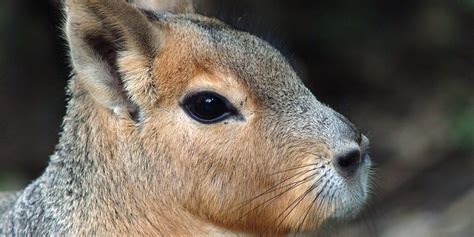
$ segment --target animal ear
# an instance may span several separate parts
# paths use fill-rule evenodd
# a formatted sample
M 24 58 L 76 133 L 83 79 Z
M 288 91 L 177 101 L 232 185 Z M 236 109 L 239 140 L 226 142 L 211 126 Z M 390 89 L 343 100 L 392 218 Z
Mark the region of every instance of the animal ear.
M 135 83 L 123 79 L 128 78 L 126 74 L 127 69 L 121 68 L 119 58 L 125 55 L 137 55 L 145 60 L 152 60 L 163 42 L 160 27 L 154 26 L 141 10 L 122 0 L 66 0 L 65 5 L 66 17 L 67 17 L 65 29 L 70 51 L 70 55 L 73 69 L 82 87 L 98 102 L 118 114 L 127 115 L 134 113 L 137 107 L 126 90 L 124 84 Z
M 194 13 L 193 1 L 191 0 L 129 0 L 129 1 L 140 8 L 147 9 L 145 10 L 160 11 L 165 11 L 173 13 Z

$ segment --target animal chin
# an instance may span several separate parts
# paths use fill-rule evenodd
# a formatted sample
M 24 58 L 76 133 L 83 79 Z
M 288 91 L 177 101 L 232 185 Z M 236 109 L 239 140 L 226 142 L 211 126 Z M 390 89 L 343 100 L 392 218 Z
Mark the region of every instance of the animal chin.
M 353 195 L 353 196 L 347 199 L 343 203 L 342 201 L 340 206 L 335 209 L 333 213 L 330 217 L 331 219 L 342 220 L 351 219 L 357 217 L 357 216 L 361 211 L 365 203 L 365 196 L 367 195 Z
M 341 191 L 340 199 L 337 202 L 336 207 L 331 217 L 332 218 L 340 220 L 355 218 L 361 211 L 366 203 L 368 195 L 367 178 L 365 174 L 365 177 L 358 177 L 361 179 L 356 182 L 347 185 L 345 189 Z
M 355 218 L 362 210 L 368 198 L 368 194 L 369 164 L 367 163 L 359 170 L 358 174 L 350 179 L 348 179 L 339 175 L 334 171 L 329 169 L 327 173 L 330 173 L 321 188 L 322 192 L 314 192 L 318 197 L 318 202 L 321 202 L 327 206 L 323 213 L 314 213 L 317 215 L 324 217 L 322 221 L 323 222 L 327 220 L 343 220 Z

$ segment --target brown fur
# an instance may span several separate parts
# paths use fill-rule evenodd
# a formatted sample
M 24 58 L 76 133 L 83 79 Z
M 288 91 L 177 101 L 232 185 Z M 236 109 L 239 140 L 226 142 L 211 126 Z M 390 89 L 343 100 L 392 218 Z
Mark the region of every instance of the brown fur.
M 50 165 L 63 164 L 71 170 L 71 201 L 64 203 L 69 212 L 59 215 L 68 226 L 63 229 L 51 232 L 78 235 L 162 235 L 171 236 L 244 233 L 276 235 L 297 231 L 317 229 L 325 220 L 352 212 L 360 207 L 365 199 L 366 170 L 352 180 L 340 177 L 333 166 L 334 155 L 347 145 L 366 146 L 356 141 L 361 135 L 352 124 L 332 110 L 318 102 L 302 83 L 283 57 L 269 45 L 254 36 L 234 30 L 216 20 L 193 14 L 178 15 L 140 10 L 124 1 L 114 0 L 68 0 L 66 4 L 66 32 L 71 51 L 71 59 L 74 75 L 69 87 L 71 97 L 60 143 Z M 241 117 L 208 125 L 202 124 L 190 118 L 179 105 L 186 94 L 204 90 L 213 90 L 226 98 L 240 111 Z M 148 10 L 188 13 L 193 12 L 189 1 L 143 1 L 132 1 L 132 3 Z M 57 177 L 47 171 L 44 177 Z
M 140 230 L 139 234 L 154 233 L 157 229 L 162 233 L 185 234 L 204 233 L 209 222 L 226 229 L 266 232 L 277 232 L 295 228 L 310 204 L 298 205 L 275 229 L 275 224 L 285 209 L 309 187 L 307 183 L 283 195 L 262 210 L 248 213 L 253 208 L 257 207 L 272 196 L 253 202 L 244 208 L 237 208 L 251 198 L 287 178 L 290 174 L 272 176 L 272 171 L 309 164 L 313 161 L 307 154 L 315 154 L 328 160 L 331 155 L 329 147 L 319 141 L 288 139 L 277 141 L 268 138 L 267 124 L 260 119 L 264 111 L 252 89 L 214 56 L 205 53 L 214 50 L 212 45 L 195 26 L 177 21 L 144 22 L 144 18 L 134 13 L 140 19 L 130 20 L 135 26 L 124 26 L 124 36 L 131 46 L 144 49 L 122 52 L 118 58 L 118 67 L 124 80 L 124 88 L 132 100 L 148 118 L 138 132 L 131 121 L 123 120 L 116 121 L 107 110 L 98 108 L 91 100 L 86 108 L 100 111 L 80 111 L 81 114 L 97 113 L 103 117 L 89 123 L 111 132 L 94 135 L 105 138 L 96 144 L 105 147 L 112 157 L 103 157 L 112 162 L 106 170 L 134 170 L 128 177 L 143 184 L 139 188 L 122 180 L 117 186 L 117 193 L 124 195 L 119 202 L 106 203 L 105 209 L 97 212 L 98 218 L 93 220 L 104 225 L 104 230 L 125 233 L 131 230 Z M 240 109 L 246 118 L 246 125 L 225 122 L 211 126 L 203 126 L 188 119 L 177 103 L 186 91 L 211 89 L 225 96 Z M 302 228 L 316 228 L 330 213 L 329 208 L 308 218 Z M 130 17 L 129 10 L 119 13 L 112 11 L 105 5 L 98 5 L 98 11 L 109 17 L 118 16 L 116 25 L 120 27 L 122 14 Z M 138 217 L 133 221 L 120 219 L 115 216 L 103 216 L 103 213 L 110 213 L 117 206 L 124 208 L 119 213 L 132 212 L 128 215 Z M 146 166 L 160 172 L 156 177 L 138 165 L 145 161 L 138 160 L 123 162 L 134 157 L 141 159 L 148 158 Z M 220 26 L 219 22 L 199 16 L 196 20 Z M 298 175 L 284 183 L 288 184 L 303 180 L 306 176 Z M 129 32 L 128 28 L 139 29 L 142 36 L 133 41 L 134 31 Z M 160 30 L 157 34 L 148 24 L 152 24 Z M 269 157 L 265 159 L 246 159 L 249 157 Z M 284 163 L 279 157 L 292 157 Z M 86 226 L 95 225 L 77 220 Z M 153 47 L 151 42 L 155 42 L 160 48 Z M 133 213 L 140 210 L 143 216 Z M 275 148 L 275 142 L 282 145 Z M 90 89 L 84 88 L 89 93 L 93 93 Z M 118 144 L 128 144 L 124 148 Z M 109 148 L 117 146 L 115 151 Z M 125 154 L 130 157 L 120 157 Z M 123 165 L 132 167 L 119 167 Z

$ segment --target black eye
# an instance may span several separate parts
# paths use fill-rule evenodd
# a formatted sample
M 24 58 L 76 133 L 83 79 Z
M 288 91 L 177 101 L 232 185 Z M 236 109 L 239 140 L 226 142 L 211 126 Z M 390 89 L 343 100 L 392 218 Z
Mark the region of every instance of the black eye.
M 209 124 L 218 122 L 223 120 L 237 113 L 236 110 L 227 99 L 216 93 L 212 92 L 200 92 L 193 95 L 186 97 L 183 102 L 182 105 L 185 111 L 194 119 L 202 123 Z

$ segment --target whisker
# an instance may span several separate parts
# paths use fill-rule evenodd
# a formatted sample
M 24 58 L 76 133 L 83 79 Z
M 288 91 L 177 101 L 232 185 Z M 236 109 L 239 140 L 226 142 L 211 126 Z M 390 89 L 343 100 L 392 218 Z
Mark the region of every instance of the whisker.
M 330 204 L 331 204 L 330 200 L 323 199 L 323 200 L 325 203 L 324 213 L 327 213 L 330 209 Z M 327 229 L 328 233 L 333 232 L 335 234 L 336 237 L 339 235 L 339 229 L 335 228 L 333 228 L 332 227 L 331 225 L 330 228 Z M 333 230 L 334 229 L 335 233 L 333 231 Z
M 312 152 L 306 151 L 302 151 L 302 153 L 309 154 L 314 156 L 320 159 L 324 159 L 322 158 L 324 157 L 319 154 L 314 153 Z
M 250 212 L 269 202 L 283 195 L 294 188 L 295 188 L 298 186 L 303 184 L 304 183 L 309 181 L 315 174 L 312 174 L 307 177 L 301 180 L 294 182 L 288 185 L 292 187 L 290 187 L 284 191 L 276 195 L 262 203 L 258 205 L 253 209 Z
M 299 233 L 301 228 L 307 217 L 311 209 L 315 203 L 316 201 L 325 190 L 328 182 L 326 182 L 321 189 L 315 196 L 315 197 L 311 203 L 310 203 L 309 207 L 305 213 L 305 214 L 302 220 L 299 225 L 298 224 L 297 231 L 294 233 Z M 317 210 L 318 211 L 320 206 L 321 206 L 322 201 L 320 202 L 319 202 Z
M 304 212 L 305 214 L 302 220 L 298 226 L 296 231 L 295 232 L 295 237 L 296 235 L 296 234 L 300 233 L 300 230 L 309 213 L 311 209 L 315 203 L 318 197 L 318 195 L 316 195 L 313 199 L 309 205 L 309 208 Z
M 294 167 L 272 173 L 269 175 L 273 175 L 282 173 L 287 172 L 289 171 L 298 169 L 307 167 L 312 166 L 319 165 L 316 163 L 312 163 L 310 164 L 309 164 L 301 166 Z M 326 163 L 323 164 L 317 167 L 312 168 L 314 169 L 325 168 L 325 166 L 328 164 Z
M 291 213 L 311 191 L 313 191 L 316 187 L 317 186 L 313 185 L 311 187 L 296 199 L 277 217 L 275 221 L 276 221 L 292 206 L 293 206 L 291 209 L 283 218 L 279 223 L 277 226 L 277 230 L 279 228 L 284 221 Z
M 285 187 L 291 185 L 292 183 L 284 185 L 285 186 L 277 187 L 289 180 L 313 171 L 312 168 L 311 170 L 307 170 L 299 172 L 293 175 L 274 185 L 262 193 L 237 205 L 238 208 L 235 210 L 238 210 L 244 206 L 249 204 L 251 202 L 263 196 L 264 195 L 272 192 Z
M 251 209 L 253 210 L 248 211 L 242 215 L 237 219 L 236 223 L 241 220 L 246 216 L 263 206 L 263 208 L 260 212 L 256 213 L 259 214 L 263 209 L 267 207 L 273 202 L 277 199 L 282 196 L 286 193 L 295 188 L 311 180 L 316 174 L 315 172 L 307 177 L 301 180 L 290 183 L 291 187 L 290 187 L 282 192 L 274 196 L 253 208 Z
M 335 199 L 335 195 L 338 190 L 337 188 L 334 188 L 333 192 L 331 194 L 329 199 L 328 200 L 328 204 L 332 204 L 334 206 Z M 332 224 L 330 227 L 329 225 L 328 232 L 330 233 L 335 229 L 336 231 L 335 235 L 337 236 L 338 234 L 338 229 L 337 229 L 333 228 Z M 332 183 L 331 186 L 332 188 L 334 185 L 334 183 Z M 327 205 L 328 210 L 329 209 L 329 205 Z

